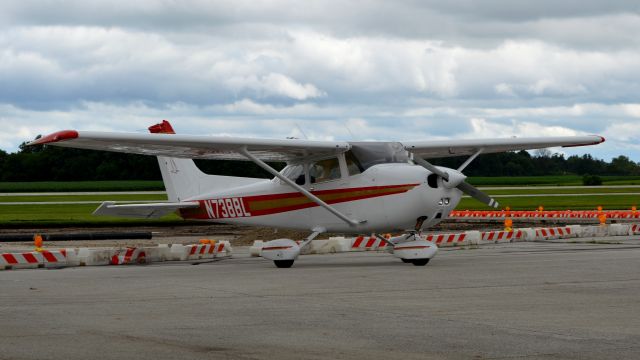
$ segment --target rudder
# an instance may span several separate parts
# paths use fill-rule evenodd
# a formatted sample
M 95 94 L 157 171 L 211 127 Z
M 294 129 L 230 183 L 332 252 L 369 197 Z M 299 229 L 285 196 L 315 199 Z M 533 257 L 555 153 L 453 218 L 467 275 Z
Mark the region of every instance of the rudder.
M 246 185 L 260 181 L 264 181 L 264 179 L 255 178 L 235 177 L 205 174 L 197 167 L 192 159 L 158 156 L 158 161 L 168 197 L 169 202 L 178 202 L 187 200 L 198 195 L 210 193 L 223 190 L 229 188 L 229 184 L 236 186 Z M 149 127 L 150 133 L 165 134 L 176 134 L 171 125 L 166 119 L 160 123 Z

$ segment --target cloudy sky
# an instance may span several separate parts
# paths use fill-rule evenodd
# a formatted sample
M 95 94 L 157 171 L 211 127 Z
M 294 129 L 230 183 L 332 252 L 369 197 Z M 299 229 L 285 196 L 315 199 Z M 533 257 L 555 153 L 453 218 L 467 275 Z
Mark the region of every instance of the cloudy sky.
M 139 131 L 163 119 L 169 119 L 180 133 L 282 138 L 289 136 L 314 139 L 392 140 L 599 134 L 607 138 L 605 145 L 567 150 L 567 155 L 589 152 L 604 160 L 622 154 L 640 162 L 640 2 L 611 0 L 461 1 L 279 1 L 183 1 L 99 1 L 1 1 L 0 7 L 0 149 L 15 151 L 20 143 L 41 134 L 63 129 Z

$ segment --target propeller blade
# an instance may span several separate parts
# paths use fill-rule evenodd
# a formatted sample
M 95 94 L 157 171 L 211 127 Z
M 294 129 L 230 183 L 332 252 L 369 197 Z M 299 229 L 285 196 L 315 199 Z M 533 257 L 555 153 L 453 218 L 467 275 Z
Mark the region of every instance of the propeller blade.
M 466 194 L 479 201 L 491 207 L 495 208 L 499 208 L 499 203 L 494 199 L 480 190 L 466 182 L 462 182 L 456 187 L 460 190 Z

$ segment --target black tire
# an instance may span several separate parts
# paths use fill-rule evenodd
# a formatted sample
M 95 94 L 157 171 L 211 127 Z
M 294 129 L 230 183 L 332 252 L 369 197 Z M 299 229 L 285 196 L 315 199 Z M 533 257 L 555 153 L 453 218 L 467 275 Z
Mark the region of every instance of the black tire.
M 274 264 L 279 268 L 289 268 L 293 265 L 294 261 L 295 260 L 274 260 Z
M 413 261 L 409 259 L 405 259 L 403 258 L 401 259 L 403 263 L 412 263 Z
M 427 259 L 413 259 L 411 262 L 416 266 L 424 266 L 428 263 L 430 259 L 426 258 Z

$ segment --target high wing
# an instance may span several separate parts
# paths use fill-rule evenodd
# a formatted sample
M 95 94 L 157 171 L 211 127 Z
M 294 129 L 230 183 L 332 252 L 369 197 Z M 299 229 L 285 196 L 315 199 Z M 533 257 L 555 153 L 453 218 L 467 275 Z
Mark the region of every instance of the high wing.
M 603 137 L 595 135 L 589 135 L 587 136 L 555 137 L 508 138 L 447 140 L 402 141 L 405 149 L 423 158 L 437 158 L 470 155 L 477 153 L 480 149 L 483 154 L 501 152 L 554 147 L 569 147 L 595 145 L 606 141 Z
M 338 141 L 323 141 L 292 139 L 267 139 L 203 136 L 204 135 L 153 134 L 114 132 L 99 132 L 67 130 L 54 133 L 35 140 L 27 145 L 50 144 L 67 147 L 102 150 L 149 155 L 201 159 L 248 160 L 243 153 L 243 149 L 260 159 L 266 161 L 292 161 L 329 156 L 348 151 L 352 147 L 348 142 Z M 603 137 L 595 135 L 586 136 L 556 137 L 511 138 L 403 141 L 405 149 L 422 158 L 436 158 L 476 154 L 480 149 L 482 154 L 562 146 L 567 147 L 593 145 L 606 141 Z
M 226 137 L 220 137 L 197 135 L 127 133 L 123 132 L 101 132 L 66 130 L 48 135 L 32 141 L 27 145 L 49 144 L 66 147 L 101 150 L 148 155 L 201 159 L 247 160 L 247 157 L 241 154 L 242 148 L 260 159 L 266 161 L 293 161 L 311 158 L 328 156 L 347 151 L 352 147 L 347 142 L 335 141 L 321 141 L 294 139 L 265 139 Z

